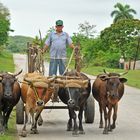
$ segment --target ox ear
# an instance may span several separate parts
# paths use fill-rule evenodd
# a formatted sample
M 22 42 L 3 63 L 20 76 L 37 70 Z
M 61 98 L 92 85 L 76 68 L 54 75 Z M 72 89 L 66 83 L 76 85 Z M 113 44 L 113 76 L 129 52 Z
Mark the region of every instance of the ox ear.
M 127 79 L 125 78 L 119 78 L 120 82 L 123 83 L 127 82 Z

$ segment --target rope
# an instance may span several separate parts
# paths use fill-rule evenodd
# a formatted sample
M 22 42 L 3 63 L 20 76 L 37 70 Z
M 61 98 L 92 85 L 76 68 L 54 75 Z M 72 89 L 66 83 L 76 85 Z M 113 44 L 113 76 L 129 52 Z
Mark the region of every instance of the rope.
M 67 66 L 63 74 L 62 74 L 63 76 L 66 71 L 67 71 L 72 59 L 74 52 L 74 48 L 72 52 L 72 53 Z
M 33 88 L 37 101 L 41 100 L 40 99 L 37 92 L 36 88 L 33 86 L 31 87 Z

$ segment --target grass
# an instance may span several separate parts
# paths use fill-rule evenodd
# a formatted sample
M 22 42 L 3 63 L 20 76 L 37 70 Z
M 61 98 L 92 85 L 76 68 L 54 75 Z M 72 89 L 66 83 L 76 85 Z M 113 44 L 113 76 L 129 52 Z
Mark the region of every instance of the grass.
M 16 123 L 16 112 L 14 108 L 10 116 L 8 124 L 9 129 L 6 131 L 4 135 L 0 135 L 0 140 L 18 140 L 17 132 Z
M 13 59 L 13 55 L 7 52 L 2 52 L 4 53 L 0 53 L 0 71 L 7 71 L 14 72 L 15 68 L 14 62 Z
M 128 79 L 126 80 L 128 80 L 126 84 L 130 86 L 137 87 L 135 88 L 140 88 L 140 70 L 129 70 L 129 72 L 125 75 L 121 77 L 124 77 Z M 122 73 L 126 71 L 127 70 L 119 69 L 113 69 L 104 67 L 100 67 L 91 66 L 84 68 L 81 70 L 84 72 L 95 76 L 101 73 L 103 73 L 103 69 L 104 69 L 109 72 L 113 72 Z
M 0 135 L 0 140 L 14 140 L 18 139 L 17 135 L 16 122 L 16 115 L 15 117 L 16 112 L 14 109 L 11 114 L 9 119 L 8 126 L 9 127 L 8 131 L 6 131 L 4 135 Z M 15 66 L 13 60 L 13 55 L 7 52 L 2 52 L 4 53 L 0 53 L 0 71 L 7 71 L 14 72 Z

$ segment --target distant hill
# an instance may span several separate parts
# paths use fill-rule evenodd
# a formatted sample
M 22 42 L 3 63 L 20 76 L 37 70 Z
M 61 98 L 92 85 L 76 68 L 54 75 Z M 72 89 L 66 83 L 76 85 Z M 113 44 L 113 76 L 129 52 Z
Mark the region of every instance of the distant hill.
M 33 38 L 25 36 L 10 36 L 8 42 L 8 44 L 6 48 L 7 49 L 12 52 L 17 53 L 25 53 L 27 49 L 27 43 L 30 42 L 30 44 L 33 40 Z

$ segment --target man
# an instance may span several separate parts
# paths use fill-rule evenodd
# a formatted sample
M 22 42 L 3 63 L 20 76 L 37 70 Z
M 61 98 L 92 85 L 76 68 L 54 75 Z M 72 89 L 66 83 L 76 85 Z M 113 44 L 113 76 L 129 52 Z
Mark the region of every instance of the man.
M 119 65 L 120 69 L 124 69 L 124 59 L 122 55 L 119 61 Z
M 49 76 L 54 75 L 58 74 L 57 73 L 57 69 L 59 65 L 59 74 L 62 75 L 63 75 L 63 74 L 65 70 L 66 53 L 66 46 L 69 45 L 69 47 L 74 49 L 74 46 L 71 39 L 67 33 L 65 32 L 63 32 L 63 21 L 61 20 L 57 20 L 56 22 L 56 26 L 55 26 L 56 28 L 55 32 L 51 32 L 49 36 L 45 42 L 44 53 L 49 47 L 50 49 L 50 59 L 49 72 Z

